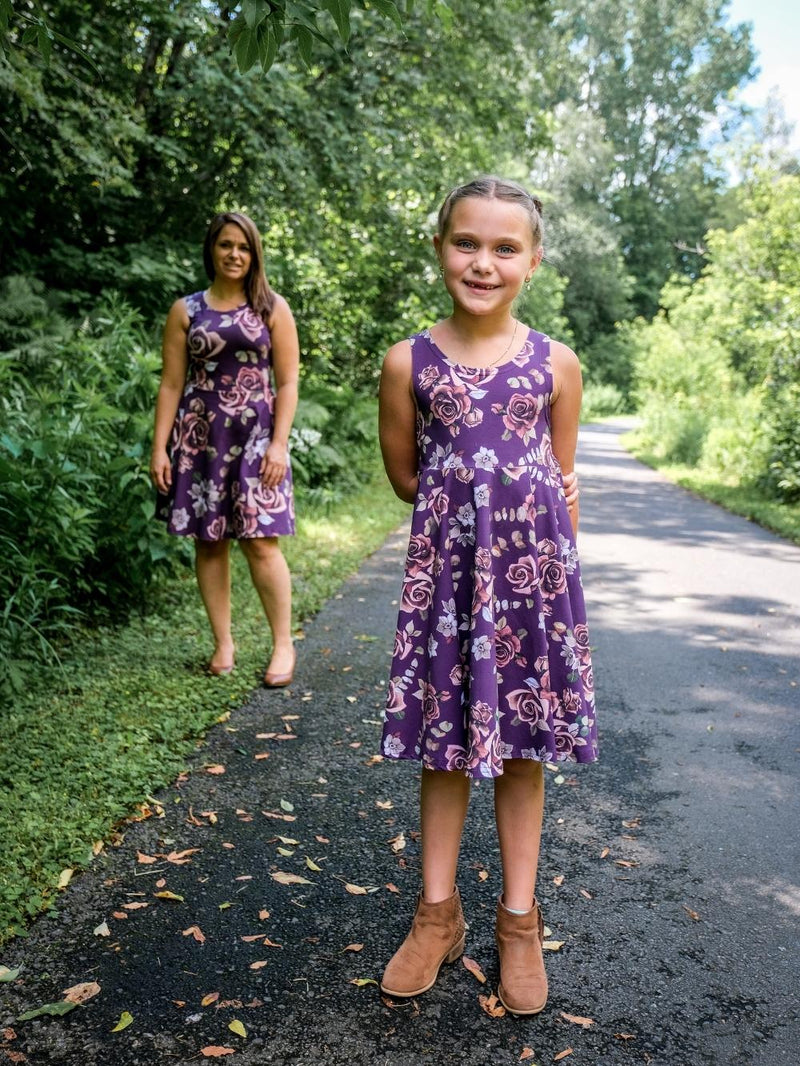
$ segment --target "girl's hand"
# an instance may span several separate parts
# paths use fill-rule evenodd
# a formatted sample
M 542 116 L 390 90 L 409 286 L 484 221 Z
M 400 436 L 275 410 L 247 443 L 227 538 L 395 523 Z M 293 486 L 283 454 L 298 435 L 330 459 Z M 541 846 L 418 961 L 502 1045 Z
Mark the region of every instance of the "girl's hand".
M 259 473 L 264 486 L 270 488 L 277 487 L 285 478 L 288 467 L 288 451 L 286 446 L 274 441 L 269 445 L 261 462 Z
M 160 493 L 167 494 L 172 483 L 171 468 L 171 464 L 166 450 L 154 451 L 151 456 L 150 473 L 153 483 Z
M 573 511 L 578 503 L 579 495 L 579 486 L 576 471 L 571 472 L 563 475 L 563 482 L 568 510 Z

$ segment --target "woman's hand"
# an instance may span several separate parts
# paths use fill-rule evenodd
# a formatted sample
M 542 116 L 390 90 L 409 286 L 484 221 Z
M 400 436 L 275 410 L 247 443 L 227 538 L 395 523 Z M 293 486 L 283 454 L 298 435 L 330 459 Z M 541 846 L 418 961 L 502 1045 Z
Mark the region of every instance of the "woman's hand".
M 575 471 L 563 475 L 563 482 L 567 506 L 570 511 L 574 510 L 578 502 L 579 496 L 579 489 L 577 475 Z
M 166 450 L 154 450 L 151 457 L 150 470 L 150 474 L 153 482 L 160 493 L 167 494 L 172 483 L 171 468 L 171 464 Z
M 262 482 L 265 487 L 272 488 L 277 487 L 285 478 L 288 467 L 288 450 L 286 446 L 274 441 L 269 445 L 261 462 L 259 471 Z

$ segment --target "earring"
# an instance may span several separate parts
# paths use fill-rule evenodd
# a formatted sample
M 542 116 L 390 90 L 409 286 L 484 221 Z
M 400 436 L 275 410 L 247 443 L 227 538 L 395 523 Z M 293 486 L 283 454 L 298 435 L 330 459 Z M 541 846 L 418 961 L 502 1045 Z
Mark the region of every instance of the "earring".
M 443 270 L 443 266 L 440 262 L 438 270 L 440 277 L 443 277 L 444 272 Z

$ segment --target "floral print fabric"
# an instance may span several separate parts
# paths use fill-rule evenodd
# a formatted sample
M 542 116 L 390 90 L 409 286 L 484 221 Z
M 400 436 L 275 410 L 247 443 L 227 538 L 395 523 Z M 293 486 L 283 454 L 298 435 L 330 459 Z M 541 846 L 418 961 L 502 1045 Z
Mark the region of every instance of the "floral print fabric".
M 502 775 L 504 758 L 588 762 L 597 758 L 593 675 L 579 563 L 560 470 L 552 450 L 550 412 L 552 389 L 549 338 L 531 330 L 521 351 L 511 361 L 487 370 L 460 366 L 445 358 L 427 331 L 412 338 L 413 384 L 418 411 L 419 489 L 414 508 L 385 715 L 382 751 L 387 758 L 420 760 L 428 769 L 458 770 L 473 778 Z
M 171 436 L 172 484 L 169 496 L 159 495 L 156 514 L 167 522 L 170 533 L 214 541 L 226 538 L 243 539 L 288 534 L 295 532 L 292 477 L 290 469 L 281 485 L 267 489 L 260 480 L 259 466 L 271 439 L 274 402 L 271 380 L 270 339 L 269 329 L 248 304 L 227 312 L 215 311 L 207 305 L 203 292 L 185 298 L 190 320 L 187 342 L 189 363 L 187 381 Z

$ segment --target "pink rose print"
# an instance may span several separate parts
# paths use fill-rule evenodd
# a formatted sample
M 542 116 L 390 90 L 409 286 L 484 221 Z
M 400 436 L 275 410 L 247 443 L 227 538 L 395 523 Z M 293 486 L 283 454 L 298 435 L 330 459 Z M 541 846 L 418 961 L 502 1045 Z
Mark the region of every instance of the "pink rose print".
M 249 340 L 254 341 L 258 341 L 262 339 L 262 335 L 266 336 L 264 323 L 260 316 L 248 305 L 238 311 L 232 316 L 232 320 Z M 268 348 L 268 344 L 261 344 L 261 356 L 265 355 Z
M 432 390 L 430 402 L 432 414 L 448 428 L 453 436 L 457 435 L 458 430 L 454 423 L 462 419 L 471 407 L 466 388 L 460 385 L 455 385 L 449 382 L 440 382 Z
M 414 535 L 410 537 L 408 552 L 408 563 L 411 572 L 415 574 L 430 567 L 435 557 L 436 553 L 430 538 L 424 535 Z
M 507 624 L 501 628 L 496 630 L 495 637 L 495 657 L 497 665 L 501 669 L 520 656 L 522 643 Z
M 468 410 L 464 417 L 464 423 L 468 428 L 473 428 L 479 425 L 483 422 L 483 412 L 478 408 L 474 408 Z
M 517 593 L 525 594 L 533 592 L 538 583 L 537 568 L 536 563 L 532 556 L 527 555 L 520 558 L 507 569 L 506 578 Z
M 243 366 L 238 372 L 235 380 L 230 388 L 219 393 L 221 410 L 232 417 L 239 416 L 245 408 L 263 399 L 264 385 L 261 371 L 255 367 Z
M 404 582 L 401 599 L 401 610 L 408 612 L 427 611 L 432 604 L 433 582 L 431 575 L 423 571 L 413 576 L 408 577 Z
M 414 695 L 420 700 L 423 714 L 424 724 L 429 725 L 439 718 L 440 713 L 439 700 L 445 702 L 450 699 L 450 692 L 437 692 L 434 686 L 424 680 L 420 679 L 418 688 Z
M 577 623 L 573 629 L 573 635 L 575 639 L 576 650 L 580 658 L 584 659 L 589 652 L 590 648 L 589 643 L 589 633 L 587 625 L 583 623 Z
M 422 370 L 419 376 L 419 382 L 421 387 L 426 390 L 430 389 L 439 379 L 441 375 L 439 369 L 433 365 L 429 365 Z
M 398 659 L 404 659 L 413 650 L 413 645 L 411 637 L 408 630 L 414 626 L 411 623 L 403 629 L 398 629 L 395 634 L 393 654 L 393 658 Z
M 196 455 L 200 452 L 205 450 L 208 444 L 209 434 L 209 421 L 203 401 L 196 397 L 189 403 L 189 411 L 182 417 L 180 429 L 180 448 L 192 455 Z
M 187 338 L 187 352 L 190 362 L 205 362 L 219 354 L 225 345 L 225 341 L 218 333 L 206 330 L 202 325 L 192 325 L 189 330 Z
M 511 431 L 528 443 L 542 407 L 542 396 L 535 397 L 530 394 L 515 393 L 508 402 L 503 418 L 504 425 Z
M 469 761 L 467 756 L 467 752 L 463 746 L 459 745 L 448 745 L 445 752 L 446 768 L 448 771 L 455 770 L 467 771 Z
M 542 595 L 548 599 L 552 599 L 557 595 L 564 593 L 567 587 L 565 568 L 561 562 L 550 557 L 544 556 L 539 558 L 540 574 L 540 582 Z
M 223 539 L 225 535 L 227 527 L 227 520 L 224 515 L 219 515 L 207 526 L 205 539 L 214 541 Z
M 387 704 L 386 709 L 388 713 L 398 714 L 405 709 L 406 705 L 403 692 L 394 679 L 389 681 Z
M 566 689 L 562 691 L 561 700 L 561 705 L 559 709 L 558 716 L 565 714 L 576 715 L 581 708 L 581 698 L 579 694 L 571 689 Z

